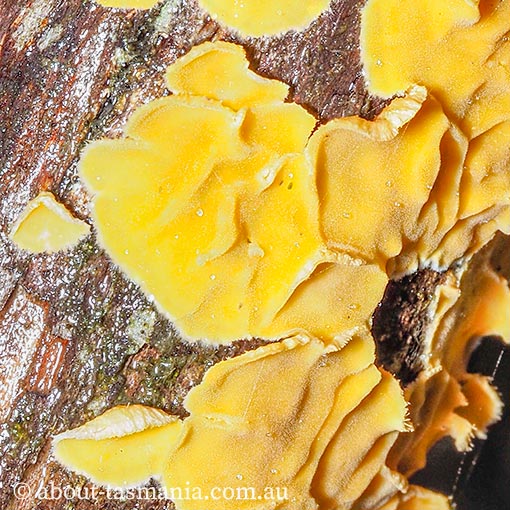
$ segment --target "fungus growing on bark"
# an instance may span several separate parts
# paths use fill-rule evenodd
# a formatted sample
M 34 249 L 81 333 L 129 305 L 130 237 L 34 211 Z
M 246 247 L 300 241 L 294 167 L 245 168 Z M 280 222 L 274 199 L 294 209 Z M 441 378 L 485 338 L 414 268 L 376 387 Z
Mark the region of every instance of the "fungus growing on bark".
M 238 31 L 243 36 L 255 36 L 274 35 L 292 30 L 302 30 L 329 7 L 330 0 L 309 0 L 305 3 L 294 0 L 245 0 L 241 2 L 237 0 L 199 0 L 200 5 L 210 13 L 212 17 L 221 23 Z
M 10 236 L 17 246 L 32 253 L 51 253 L 69 248 L 77 244 L 79 240 L 89 233 L 90 227 L 84 222 L 76 218 L 67 210 L 65 206 L 57 201 L 51 192 L 42 192 L 34 199 L 28 203 L 21 215 L 11 229 Z
M 374 368 L 371 337 L 350 338 L 351 332 L 364 330 L 389 278 L 426 266 L 445 270 L 455 262 L 460 267 L 499 230 L 510 232 L 509 154 L 508 115 L 498 107 L 508 104 L 508 41 L 504 38 L 510 27 L 510 2 L 480 4 L 458 0 L 446 14 L 442 2 L 388 2 L 369 0 L 362 14 L 362 53 L 370 91 L 389 97 L 400 93 L 372 123 L 356 117 L 334 120 L 311 134 L 316 121 L 300 106 L 285 102 L 289 87 L 251 72 L 242 49 L 226 42 L 204 43 L 168 68 L 167 82 L 174 95 L 142 106 L 129 121 L 122 140 L 93 142 L 82 158 L 81 172 L 94 196 L 94 214 L 101 241 L 116 262 L 152 296 L 188 339 L 224 343 L 244 337 L 287 339 L 213 366 L 185 402 L 190 412 L 161 472 L 153 472 L 169 487 L 196 480 L 197 484 L 227 486 L 238 482 L 259 488 L 273 484 L 287 486 L 292 493 L 287 508 L 319 507 L 368 508 L 448 508 L 447 499 L 413 488 L 404 496 L 393 497 L 407 488 L 405 480 L 385 466 L 387 454 L 404 425 L 405 407 L 395 380 Z M 433 358 L 407 392 L 416 433 L 401 434 L 388 457 L 389 466 L 409 475 L 424 464 L 428 448 L 447 433 L 453 436 L 459 449 L 467 449 L 474 434 L 481 436 L 502 410 L 488 378 L 465 372 L 471 337 L 507 327 L 483 305 L 467 308 L 472 320 L 452 330 L 462 299 L 455 288 L 445 293 L 432 343 L 442 355 Z M 493 274 L 477 284 L 508 315 L 508 290 Z M 179 509 L 194 510 L 201 502 L 176 502 Z M 472 413 L 475 400 L 482 412 Z
M 146 482 L 153 476 L 163 470 L 166 460 L 182 431 L 182 422 L 176 417 L 171 416 L 159 410 L 140 405 L 115 407 L 78 428 L 62 433 L 54 438 L 53 447 L 55 455 L 62 464 L 76 472 L 85 475 L 95 482 L 101 485 L 123 488 L 140 485 Z
M 289 89 L 285 84 L 258 76 L 250 70 L 243 50 L 236 45 L 220 42 L 200 45 L 168 69 L 167 80 L 175 95 L 153 101 L 137 110 L 126 126 L 123 139 L 92 142 L 83 154 L 79 171 L 94 195 L 93 206 L 95 223 L 100 239 L 110 255 L 166 312 L 188 339 L 222 343 L 249 337 L 279 339 L 299 329 L 328 341 L 354 327 L 366 325 L 383 294 L 387 279 L 378 267 L 328 248 L 321 237 L 314 171 L 305 149 L 316 120 L 299 105 L 284 102 Z M 332 315 L 321 313 L 319 304 L 326 295 Z M 366 288 L 355 283 L 361 281 L 367 284 Z
M 209 499 L 207 506 L 212 510 L 271 508 L 284 503 L 288 509 L 317 508 L 334 503 L 336 507 L 347 507 L 361 495 L 384 464 L 387 454 L 399 431 L 405 430 L 406 404 L 398 383 L 389 374 L 380 372 L 374 365 L 374 344 L 368 332 L 360 331 L 342 348 L 328 347 L 318 340 L 301 335 L 267 345 L 215 365 L 207 371 L 201 384 L 191 390 L 184 403 L 191 416 L 179 422 L 159 411 L 138 406 L 114 408 L 97 419 L 55 438 L 55 454 L 65 465 L 109 486 L 123 486 L 148 477 L 148 468 L 170 493 L 171 488 L 199 487 L 203 496 L 213 494 L 214 487 L 238 488 L 249 487 L 255 498 Z M 177 499 L 173 502 L 179 510 L 203 509 L 204 499 Z M 285 488 L 285 501 L 259 500 L 267 487 Z M 125 460 L 121 467 L 115 464 L 118 459 Z M 139 458 L 140 452 L 148 458 Z

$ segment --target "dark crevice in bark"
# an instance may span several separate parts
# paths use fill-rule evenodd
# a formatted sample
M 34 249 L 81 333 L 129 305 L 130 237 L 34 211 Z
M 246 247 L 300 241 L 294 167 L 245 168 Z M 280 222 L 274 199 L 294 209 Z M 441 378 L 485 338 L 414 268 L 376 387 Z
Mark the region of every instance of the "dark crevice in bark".
M 374 313 L 373 318 L 372 333 L 376 341 L 377 363 L 394 375 L 405 385 L 413 382 L 424 367 L 420 357 L 424 348 L 424 337 L 431 320 L 429 308 L 433 300 L 436 288 L 444 281 L 445 274 L 428 269 L 424 269 L 396 281 L 390 281 L 386 289 L 383 299 Z

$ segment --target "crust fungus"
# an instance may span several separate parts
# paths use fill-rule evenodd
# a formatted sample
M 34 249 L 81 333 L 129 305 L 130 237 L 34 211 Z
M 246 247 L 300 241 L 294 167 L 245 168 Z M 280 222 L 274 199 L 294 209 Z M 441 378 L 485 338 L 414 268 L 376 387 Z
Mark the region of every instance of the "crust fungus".
M 436 210 L 443 206 L 438 202 L 444 197 L 437 197 L 431 192 L 442 171 L 458 172 L 458 168 L 451 168 L 451 162 L 443 160 L 440 146 L 455 138 L 456 134 L 438 102 L 432 98 L 428 98 L 425 89 L 415 86 L 405 97 L 394 100 L 375 121 L 366 121 L 355 116 L 331 121 L 315 133 L 310 143 L 309 150 L 316 169 L 318 190 L 321 205 L 320 220 L 324 236 L 332 248 L 346 251 L 383 268 L 394 258 L 411 247 L 416 253 L 414 257 L 421 261 L 434 250 L 434 237 L 441 228 L 440 221 L 451 225 L 455 218 L 427 215 L 425 211 L 429 201 L 434 202 Z M 430 233 L 430 244 L 423 243 L 426 233 Z M 416 248 L 420 241 L 423 247 L 421 254 Z M 420 221 L 420 215 L 428 216 Z
M 230 500 L 224 498 L 210 499 L 207 504 L 213 510 L 268 508 L 284 507 L 289 509 L 316 508 L 348 508 L 361 495 L 384 464 L 387 453 L 399 431 L 405 430 L 406 404 L 398 383 L 388 374 L 380 372 L 374 365 L 374 344 L 367 332 L 360 331 L 343 348 L 325 347 L 322 342 L 302 335 L 289 338 L 219 363 L 208 370 L 201 384 L 191 390 L 184 404 L 191 415 L 181 422 L 158 411 L 139 406 L 115 408 L 85 425 L 55 438 L 55 454 L 68 468 L 85 473 L 104 484 L 115 487 L 147 478 L 148 473 L 160 479 L 166 489 L 189 486 L 200 488 L 203 497 L 210 494 L 215 487 L 250 487 L 254 492 L 252 498 Z M 286 487 L 285 501 L 259 501 L 266 487 Z M 203 509 L 204 499 L 174 500 L 178 510 Z M 132 472 L 131 462 L 116 466 L 117 460 L 134 458 L 145 467 Z M 152 456 L 159 451 L 158 462 Z M 139 459 L 140 451 L 147 457 Z
M 57 202 L 53 194 L 49 192 L 42 192 L 34 199 L 28 203 L 21 215 L 10 231 L 10 237 L 19 247 L 32 253 L 51 253 L 69 248 L 78 243 L 80 239 L 89 233 L 90 227 L 84 222 L 74 217 L 61 203 Z
M 221 344 L 245 337 L 282 338 L 295 330 L 303 330 L 329 341 L 346 330 L 366 324 L 383 293 L 387 278 L 376 266 L 327 248 L 321 235 L 314 172 L 305 149 L 316 120 L 297 104 L 284 102 L 289 88 L 280 82 L 263 78 L 250 71 L 243 50 L 234 44 L 220 42 L 202 44 L 170 67 L 167 73 L 168 84 L 174 95 L 154 101 L 140 108 L 128 122 L 122 139 L 93 142 L 82 155 L 81 174 L 94 196 L 94 219 L 103 245 L 118 264 L 153 297 L 187 337 Z M 319 298 L 327 297 L 333 318 L 320 312 Z M 366 288 L 352 284 L 356 281 L 368 283 Z
M 328 9 L 331 0 L 309 0 L 305 3 L 294 0 L 244 0 L 240 2 L 236 0 L 199 0 L 200 5 L 210 13 L 212 17 L 223 24 L 236 30 L 243 36 L 252 36 L 257 37 L 267 35 L 274 35 L 293 30 L 302 30 L 322 13 Z
M 470 256 L 487 243 L 497 231 L 510 232 L 510 192 L 509 183 L 510 145 L 508 130 L 510 96 L 508 67 L 510 52 L 508 33 L 510 29 L 510 2 L 467 2 L 457 0 L 446 10 L 442 2 L 385 2 L 378 0 L 369 0 L 363 11 L 361 45 L 367 82 L 371 92 L 386 97 L 403 93 L 415 84 L 426 87 L 431 95 L 439 102 L 448 118 L 458 132 L 456 138 L 468 144 L 463 158 L 452 154 L 452 148 L 441 145 L 441 156 L 446 161 L 459 160 L 461 172 L 452 170 L 443 174 L 437 192 L 450 200 L 450 208 L 455 214 L 456 222 L 443 237 L 428 261 L 447 268 L 458 256 Z M 461 204 L 454 204 L 457 195 Z M 444 208 L 437 211 L 440 216 Z
M 76 429 L 70 430 L 55 437 L 53 441 L 54 453 L 61 463 L 76 472 L 87 476 L 98 484 L 125 488 L 145 483 L 154 475 L 161 472 L 173 446 L 182 432 L 182 422 L 162 411 L 139 405 L 114 407 L 100 416 Z

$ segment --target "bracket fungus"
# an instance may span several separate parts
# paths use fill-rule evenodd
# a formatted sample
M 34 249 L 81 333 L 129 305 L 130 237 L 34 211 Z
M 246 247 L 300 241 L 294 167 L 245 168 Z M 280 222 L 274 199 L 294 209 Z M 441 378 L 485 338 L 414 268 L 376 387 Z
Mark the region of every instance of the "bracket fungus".
M 394 442 L 398 432 L 406 429 L 406 404 L 398 383 L 388 374 L 380 372 L 374 365 L 374 344 L 367 331 L 360 331 L 342 348 L 328 347 L 318 340 L 300 335 L 267 345 L 215 365 L 207 371 L 201 384 L 192 389 L 184 402 L 190 415 L 182 421 L 158 411 L 140 406 L 118 407 L 82 426 L 56 437 L 54 441 L 54 451 L 57 458 L 71 469 L 87 474 L 104 485 L 122 487 L 151 475 L 161 480 L 170 495 L 173 488 L 191 487 L 200 489 L 201 497 L 174 499 L 178 510 L 199 510 L 215 487 L 250 488 L 250 497 L 232 500 L 220 497 L 208 500 L 207 505 L 211 510 L 270 508 L 302 509 L 347 508 L 361 495 L 384 464 L 389 449 Z M 267 487 L 285 487 L 285 499 L 281 501 L 260 500 Z
M 90 228 L 86 223 L 76 218 L 67 210 L 65 206 L 57 201 L 51 192 L 42 192 L 36 198 L 29 202 L 20 216 L 10 231 L 10 237 L 17 246 L 32 253 L 51 253 L 69 248 L 78 243 L 81 238 L 89 234 Z

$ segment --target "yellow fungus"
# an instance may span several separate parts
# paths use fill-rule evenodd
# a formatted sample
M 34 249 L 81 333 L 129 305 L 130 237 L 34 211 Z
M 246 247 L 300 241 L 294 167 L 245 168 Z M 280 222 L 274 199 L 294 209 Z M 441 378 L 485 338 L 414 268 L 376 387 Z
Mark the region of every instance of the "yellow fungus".
M 321 205 L 320 219 L 323 232 L 331 248 L 347 251 L 385 268 L 388 261 L 407 249 L 406 243 L 416 252 L 416 245 L 422 240 L 422 251 L 414 254 L 415 260 L 425 260 L 435 247 L 434 242 L 424 243 L 425 232 L 429 231 L 436 235 L 436 231 L 450 228 L 456 220 L 452 214 L 445 225 L 439 225 L 439 218 L 430 215 L 418 221 L 427 203 L 438 201 L 432 192 L 437 179 L 448 169 L 450 175 L 463 167 L 461 159 L 454 160 L 455 168 L 451 168 L 450 161 L 444 162 L 440 148 L 446 141 L 456 146 L 456 134 L 438 102 L 432 98 L 427 98 L 423 88 L 414 87 L 407 96 L 391 103 L 374 122 L 352 117 L 332 121 L 317 131 L 310 142 L 309 150 L 316 167 L 318 191 Z
M 273 35 L 291 30 L 299 30 L 304 28 L 328 8 L 330 0 L 309 0 L 305 3 L 294 0 L 244 0 L 240 2 L 236 0 L 199 0 L 200 5 L 216 19 L 222 23 L 239 31 L 244 36 L 254 36 Z
M 406 388 L 406 398 L 410 404 L 410 418 L 415 430 L 411 433 L 401 435 L 390 453 L 389 465 L 408 476 L 425 466 L 427 453 L 436 442 L 446 436 L 451 436 L 457 448 L 462 451 L 470 448 L 474 437 L 485 438 L 489 426 L 500 419 L 503 405 L 496 389 L 492 387 L 490 378 L 482 375 L 467 373 L 468 361 L 480 338 L 486 336 L 499 336 L 506 342 L 510 341 L 510 327 L 508 321 L 510 314 L 510 292 L 507 281 L 493 271 L 490 262 L 496 244 L 492 244 L 475 256 L 465 268 L 459 283 L 451 276 L 439 292 L 439 300 L 435 314 L 436 319 L 430 330 L 431 339 L 424 356 L 429 362 L 416 381 Z
M 321 264 L 309 278 L 299 285 L 286 304 L 279 312 L 268 326 L 262 330 L 263 336 L 276 337 L 283 332 L 299 329 L 305 329 L 315 336 L 325 339 L 334 339 L 337 335 L 340 342 L 341 336 L 345 330 L 350 330 L 366 323 L 381 300 L 388 280 L 386 274 L 374 265 L 367 265 L 346 257 L 343 262 Z
M 55 453 L 66 465 L 109 485 L 128 485 L 155 475 L 168 488 L 192 484 L 208 492 L 214 487 L 252 486 L 259 495 L 268 486 L 287 487 L 289 497 L 281 506 L 289 509 L 346 508 L 397 510 L 450 508 L 446 497 L 410 486 L 394 470 L 409 476 L 424 465 L 429 448 L 446 434 L 452 436 L 459 451 L 468 449 L 474 436 L 482 437 L 501 412 L 501 402 L 487 377 L 466 373 L 467 358 L 476 340 L 483 334 L 509 335 L 510 296 L 507 284 L 493 272 L 484 270 L 438 298 L 435 328 L 427 353 L 428 366 L 405 392 L 411 406 L 412 433 L 406 426 L 406 406 L 397 382 L 374 366 L 373 340 L 364 329 L 389 277 L 410 272 L 420 265 L 445 268 L 480 249 L 499 230 L 510 232 L 509 54 L 510 2 L 470 2 L 456 0 L 445 10 L 444 2 L 368 0 L 362 14 L 362 57 L 370 91 L 388 98 L 398 95 L 373 123 L 354 117 L 335 120 L 320 128 L 308 142 L 316 121 L 298 105 L 286 102 L 288 86 L 252 72 L 242 48 L 225 42 L 206 43 L 192 50 L 167 70 L 167 83 L 174 96 L 154 101 L 136 111 L 126 127 L 122 140 L 92 143 L 81 160 L 81 173 L 94 195 L 94 216 L 102 243 L 115 260 L 166 311 L 188 338 L 223 343 L 243 337 L 286 339 L 213 366 L 185 400 L 190 417 L 154 428 L 130 429 L 119 437 L 78 435 L 56 441 Z M 269 34 L 302 27 L 327 8 L 328 2 L 310 2 L 299 10 L 289 2 L 221 2 L 202 0 L 201 5 L 220 21 L 247 35 Z M 129 454 L 140 439 L 162 451 L 157 460 L 150 448 L 142 468 L 137 462 L 129 477 L 114 465 L 106 479 L 95 459 L 96 455 L 110 463 Z M 218 499 L 208 503 L 210 509 L 253 508 L 253 502 Z M 178 510 L 202 509 L 203 501 L 176 500 Z M 88 450 L 96 452 L 93 459 L 84 457 Z M 114 410 L 121 418 L 126 409 Z
M 388 465 L 409 477 L 426 464 L 426 456 L 431 447 L 444 437 L 450 436 L 454 439 L 457 449 L 464 451 L 470 447 L 474 433 L 472 424 L 457 413 L 458 409 L 469 405 L 457 380 L 446 371 L 441 371 L 431 376 L 422 372 L 412 386 L 406 389 L 406 397 L 409 402 L 410 419 L 415 431 L 403 434 L 399 437 L 389 456 Z
M 289 91 L 289 87 L 281 82 L 264 78 L 250 70 L 244 49 L 240 46 L 222 41 L 204 43 L 191 49 L 189 53 L 175 62 L 166 72 L 166 78 L 169 89 L 173 92 L 201 96 L 220 101 L 226 106 L 236 109 L 267 103 L 284 101 Z
M 406 404 L 397 382 L 387 374 L 381 374 L 374 365 L 374 344 L 368 332 L 360 330 L 343 348 L 325 347 L 322 342 L 302 335 L 264 346 L 235 358 L 217 364 L 207 372 L 201 384 L 191 390 L 184 403 L 191 416 L 180 422 L 155 410 L 133 406 L 140 419 L 136 420 L 130 407 L 115 408 L 84 426 L 57 437 L 54 444 L 56 457 L 71 469 L 87 474 L 103 484 L 122 486 L 151 475 L 161 480 L 167 491 L 177 487 L 199 487 L 203 495 L 212 494 L 215 487 L 252 488 L 256 496 L 263 495 L 266 487 L 285 487 L 285 508 L 300 510 L 304 504 L 316 509 L 325 497 L 340 508 L 361 495 L 384 464 L 388 449 L 395 440 L 397 432 L 405 429 Z M 210 509 L 253 508 L 253 500 L 219 498 L 207 502 Z M 130 461 L 121 467 L 115 465 L 115 460 L 132 454 L 136 441 L 149 458 Z M 203 508 L 202 500 L 175 499 L 176 508 L 184 510 Z M 152 457 L 155 447 L 160 449 L 157 464 Z M 350 478 L 352 483 L 337 485 L 337 480 Z M 103 471 L 111 466 L 112 471 L 105 475 Z M 155 414 L 146 418 L 147 411 Z
M 32 253 L 54 252 L 67 249 L 78 243 L 80 239 L 89 233 L 90 229 L 86 223 L 76 218 L 66 209 L 64 205 L 56 201 L 54 195 L 49 192 L 42 192 L 34 199 L 28 203 L 21 215 L 10 231 L 10 237 L 19 247 Z
M 363 62 L 370 91 L 384 97 L 390 97 L 404 92 L 415 83 L 424 86 L 442 103 L 449 115 L 456 119 L 461 118 L 469 107 L 473 96 L 486 81 L 487 74 L 491 72 L 490 57 L 510 28 L 510 3 L 506 0 L 499 2 L 468 2 L 464 0 L 453 0 L 446 9 L 442 0 L 399 1 L 369 0 L 362 12 L 361 47 Z
M 397 495 L 389 501 L 383 506 L 378 508 L 377 510 L 451 510 L 452 506 L 450 503 L 449 498 L 439 493 L 417 486 L 411 486 L 406 493 Z
M 355 502 L 354 507 L 358 510 L 371 510 L 384 508 L 384 505 L 390 501 L 398 501 L 398 494 L 408 492 L 409 486 L 407 479 L 399 473 L 390 469 L 386 466 L 382 466 L 378 473 L 374 477 L 365 491 Z
M 489 241 L 497 231 L 510 232 L 509 153 L 508 122 L 510 122 L 510 76 L 509 72 L 510 50 L 508 35 L 510 28 L 510 1 L 468 2 L 456 0 L 446 9 L 441 1 L 424 2 L 369 0 L 363 10 L 361 48 L 367 83 L 371 92 L 387 97 L 402 93 L 415 84 L 425 87 L 441 104 L 446 114 L 470 143 L 463 161 L 460 187 L 457 180 L 458 172 L 441 172 L 435 195 L 443 197 L 441 203 L 426 204 L 428 218 L 443 216 L 445 203 L 456 215 L 456 221 L 438 235 L 434 233 L 434 249 L 423 259 L 433 266 L 448 267 L 458 256 L 471 256 Z M 447 163 L 452 160 L 452 150 L 442 144 L 441 156 Z M 402 264 L 402 257 L 400 263 L 391 261 L 397 271 L 404 272 L 410 263 Z M 431 249 L 429 236 L 419 240 L 418 253 L 426 242 Z
M 171 450 L 182 432 L 182 423 L 178 419 L 158 410 L 139 405 L 117 407 L 107 411 L 95 419 L 76 429 L 71 430 L 55 437 L 53 443 L 54 453 L 61 463 L 74 471 L 86 475 L 100 485 L 125 488 L 142 484 L 156 474 L 161 473 L 166 459 L 170 454 Z
M 328 342 L 345 331 L 368 324 L 372 311 L 382 296 L 388 278 L 376 266 L 330 251 L 320 233 L 318 200 L 314 172 L 305 149 L 316 120 L 299 105 L 285 102 L 289 87 L 279 82 L 262 78 L 249 70 L 244 51 L 236 45 L 220 42 L 200 45 L 168 69 L 167 80 L 175 95 L 155 100 L 137 110 L 127 123 L 122 140 L 103 140 L 89 144 L 80 161 L 80 173 L 94 195 L 93 212 L 100 239 L 110 255 L 167 312 L 187 338 L 223 344 L 244 337 L 281 338 L 296 330 L 306 331 Z M 405 98 L 388 113 L 387 129 L 392 131 L 391 119 L 408 117 L 421 106 L 415 98 Z M 320 308 L 324 295 L 334 320 Z M 327 263 L 327 270 L 315 271 L 321 263 Z

